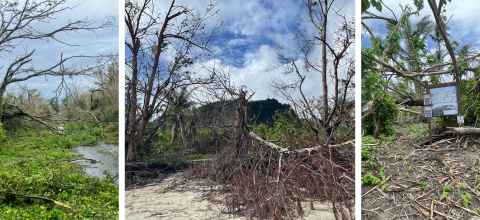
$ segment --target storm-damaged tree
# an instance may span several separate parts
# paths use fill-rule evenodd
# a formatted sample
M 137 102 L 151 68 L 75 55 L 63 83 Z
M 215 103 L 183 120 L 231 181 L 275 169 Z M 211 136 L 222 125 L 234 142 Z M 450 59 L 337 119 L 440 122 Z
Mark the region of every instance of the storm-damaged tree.
M 294 83 L 275 80 L 272 84 L 277 94 L 290 101 L 298 114 L 304 118 L 315 135 L 318 142 L 327 145 L 351 139 L 353 134 L 354 94 L 353 88 L 354 68 L 354 52 L 353 48 L 354 36 L 353 22 L 340 12 L 343 6 L 339 7 L 332 1 L 315 1 L 309 0 L 304 2 L 308 9 L 308 15 L 307 22 L 314 27 L 317 33 L 312 33 L 302 30 L 295 35 L 300 52 L 292 56 L 285 55 L 281 47 L 278 51 L 279 57 L 287 68 L 287 72 L 295 74 L 299 78 Z M 308 76 L 306 73 L 320 74 L 321 78 L 322 94 L 321 98 L 312 97 L 305 93 L 303 85 Z M 328 25 L 334 23 L 328 20 L 329 14 L 334 14 L 338 17 L 335 29 L 331 34 L 328 30 L 333 29 Z M 353 125 L 345 132 L 337 132 L 341 124 L 347 124 Z M 292 96 L 292 92 L 299 90 L 301 101 Z M 321 57 L 318 61 L 315 53 L 319 46 L 321 51 Z M 298 59 L 303 62 L 303 66 L 298 66 Z M 347 134 L 340 137 L 340 133 Z
M 388 32 L 387 36 L 383 39 L 379 36 L 374 35 L 370 27 L 363 22 L 364 17 L 362 17 L 362 25 L 370 35 L 372 44 L 371 48 L 362 48 L 362 69 L 366 69 L 362 74 L 362 82 L 365 77 L 365 83 L 372 79 L 376 84 L 362 83 L 362 100 L 367 95 L 370 103 L 375 99 L 382 99 L 380 94 L 387 93 L 381 91 L 382 87 L 387 88 L 391 75 L 411 80 L 425 89 L 427 85 L 425 81 L 421 81 L 421 77 L 428 76 L 431 83 L 439 83 L 442 76 L 449 75 L 453 76 L 454 81 L 460 84 L 464 91 L 461 91 L 462 97 L 462 104 L 458 110 L 463 110 L 462 106 L 466 106 L 464 114 L 466 124 L 470 122 L 476 122 L 471 124 L 476 125 L 480 118 L 476 106 L 480 106 L 477 98 L 480 91 L 480 87 L 478 58 L 480 53 L 473 51 L 470 45 L 466 44 L 460 47 L 458 42 L 449 40 L 448 28 L 447 11 L 445 8 L 447 1 L 426 0 L 433 14 L 434 22 L 436 26 L 433 33 L 429 35 L 436 44 L 437 50 L 433 53 L 427 55 L 425 60 L 418 59 L 406 63 L 398 61 L 395 57 L 403 48 L 399 37 L 406 31 L 408 31 L 407 25 L 411 15 L 419 15 L 424 6 L 424 0 L 413 0 L 414 8 L 408 4 L 404 6 L 400 5 L 402 12 L 398 18 L 394 15 L 395 19 L 388 19 L 378 16 L 373 16 L 375 19 L 386 20 L 386 28 Z M 408 45 L 414 53 L 418 53 L 422 51 L 426 52 L 427 47 L 427 43 L 424 36 L 423 38 L 417 37 L 412 37 Z M 395 89 L 389 89 L 411 100 L 407 101 L 396 101 L 397 104 L 402 103 L 413 106 L 423 106 L 423 99 L 415 99 L 411 96 Z M 362 118 L 371 113 L 363 114 L 368 111 L 367 107 L 362 112 Z M 375 95 L 368 95 L 370 89 L 377 91 Z M 474 77 L 468 78 L 468 72 L 472 72 Z M 443 61 L 447 54 L 450 60 Z M 363 60 L 371 60 L 364 65 Z M 413 65 L 416 68 L 408 68 Z
M 299 156 L 303 152 L 317 152 L 317 158 L 330 158 L 329 162 L 321 159 L 316 162 L 318 172 L 329 178 L 320 178 L 323 182 L 318 184 L 324 187 L 323 193 L 332 203 L 334 212 L 337 219 L 353 219 L 352 210 L 353 204 L 346 198 L 349 193 L 343 194 L 344 198 L 340 199 L 340 194 L 333 194 L 328 191 L 338 191 L 347 184 L 347 188 L 354 185 L 353 181 L 340 181 L 339 176 L 347 171 L 353 179 L 353 159 L 354 150 L 353 146 L 354 132 L 354 85 L 353 81 L 355 73 L 354 66 L 354 29 L 353 16 L 348 17 L 348 13 L 344 9 L 345 5 L 337 5 L 336 1 L 322 0 L 304 0 L 308 12 L 302 27 L 309 27 L 297 32 L 296 39 L 299 50 L 293 55 L 288 55 L 284 52 L 282 47 L 278 47 L 278 54 L 283 66 L 287 68 L 287 74 L 296 74 L 297 80 L 293 82 L 288 82 L 276 79 L 271 84 L 275 89 L 276 94 L 290 101 L 296 112 L 306 124 L 309 130 L 309 134 L 297 134 L 296 140 L 301 143 L 312 137 L 309 141 L 313 147 L 295 151 Z M 316 97 L 309 94 L 304 84 L 313 74 L 321 75 L 321 97 Z M 345 167 L 338 170 L 334 169 L 328 169 L 325 167 Z M 294 96 L 295 92 L 299 94 L 299 99 Z M 284 154 L 293 152 L 281 150 Z M 336 20 L 329 20 L 335 16 Z M 298 140 L 301 136 L 305 140 Z M 331 158 L 344 158 L 334 160 Z M 321 50 L 321 55 L 316 53 Z M 266 145 L 275 146 L 262 142 Z M 255 135 L 250 135 L 255 139 Z
M 3 75 L 1 79 L 0 88 L 0 115 L 4 114 L 3 108 L 13 108 L 17 110 L 8 116 L 28 116 L 34 120 L 40 122 L 37 118 L 21 110 L 16 106 L 5 104 L 3 103 L 5 92 L 8 86 L 14 83 L 21 82 L 35 77 L 48 75 L 61 77 L 79 75 L 89 74 L 105 63 L 103 62 L 79 68 L 74 66 L 64 68 L 65 61 L 94 58 L 95 59 L 107 57 L 100 55 L 92 56 L 84 55 L 64 56 L 63 53 L 50 56 L 58 58 L 51 59 L 49 66 L 43 69 L 37 69 L 33 59 L 36 49 L 28 45 L 32 40 L 54 41 L 67 46 L 80 46 L 82 45 L 70 44 L 68 41 L 57 36 L 61 34 L 72 34 L 84 31 L 94 31 L 105 28 L 112 27 L 114 24 L 113 19 L 108 17 L 104 21 L 100 22 L 86 18 L 73 20 L 67 19 L 60 21 L 61 25 L 51 25 L 56 18 L 61 14 L 74 9 L 80 5 L 66 6 L 67 0 L 19 1 L 8 1 L 2 0 L 0 3 L 0 14 L 2 18 L 0 28 L 0 55 L 3 60 L 0 70 Z M 13 58 L 13 60 L 7 63 L 5 57 Z M 63 81 L 58 90 L 62 89 Z
M 126 76 L 126 131 L 127 161 L 135 160 L 140 144 L 149 141 L 161 125 L 166 121 L 170 105 L 169 101 L 175 90 L 179 88 L 197 84 L 207 83 L 210 79 L 209 77 L 204 79 L 188 68 L 194 63 L 192 62 L 213 51 L 209 48 L 209 42 L 217 33 L 221 24 L 218 14 L 213 3 L 208 3 L 201 14 L 186 6 L 176 5 L 174 0 L 166 8 L 159 8 L 150 0 L 127 0 L 125 6 L 126 45 L 128 49 L 126 60 L 127 69 Z M 157 123 L 147 130 L 147 125 L 154 117 Z

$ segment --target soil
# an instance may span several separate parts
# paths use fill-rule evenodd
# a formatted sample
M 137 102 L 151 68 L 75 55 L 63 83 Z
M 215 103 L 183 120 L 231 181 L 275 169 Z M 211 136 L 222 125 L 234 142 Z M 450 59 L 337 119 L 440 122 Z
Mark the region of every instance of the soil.
M 217 187 L 208 187 L 202 182 L 197 180 L 191 181 L 184 180 L 183 171 L 177 173 L 160 175 L 158 179 L 144 186 L 134 186 L 125 192 L 126 210 L 125 208 L 126 219 L 213 219 L 217 220 L 228 219 L 247 219 L 248 213 L 240 213 L 237 215 L 226 214 L 226 209 L 217 193 L 218 193 Z M 304 219 L 335 219 L 330 203 L 328 201 L 324 202 L 315 201 L 314 204 L 315 210 L 310 210 L 308 202 L 301 203 L 304 207 L 305 215 Z
M 391 178 L 384 183 L 388 185 L 388 190 L 382 191 L 379 186 L 370 192 L 374 185 L 362 185 L 362 219 L 480 219 L 480 215 L 476 214 L 475 210 L 480 207 L 480 178 L 480 165 L 478 160 L 480 156 L 480 149 L 475 149 L 479 144 L 474 141 L 479 141 L 479 136 L 469 135 L 462 136 L 452 135 L 446 135 L 438 142 L 420 147 L 417 140 L 412 138 L 417 131 L 413 131 L 409 125 L 399 125 L 397 129 L 397 139 L 390 142 L 384 141 L 377 145 L 377 149 L 382 149 L 377 154 L 377 166 L 373 168 L 363 168 L 362 176 L 371 171 L 375 176 L 381 178 L 379 174 L 381 167 L 385 167 L 386 171 L 384 175 L 386 179 Z M 442 197 L 446 184 L 453 187 L 446 199 Z M 466 208 L 463 202 L 462 195 L 466 196 L 468 192 L 471 196 Z M 422 214 L 416 206 L 420 207 L 425 214 Z M 431 217 L 432 206 L 434 213 Z

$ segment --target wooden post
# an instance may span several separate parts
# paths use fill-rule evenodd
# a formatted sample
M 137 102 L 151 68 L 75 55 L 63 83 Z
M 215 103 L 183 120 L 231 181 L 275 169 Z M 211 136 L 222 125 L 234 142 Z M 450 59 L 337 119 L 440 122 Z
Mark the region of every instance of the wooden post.
M 432 133 L 431 122 L 431 118 L 428 118 L 427 121 L 428 121 L 429 137 L 429 145 L 432 145 Z M 426 93 L 429 93 L 430 92 L 430 88 L 428 82 L 429 81 L 424 81 L 426 84 Z M 432 110 L 433 112 L 433 107 Z
M 243 133 L 243 126 L 245 118 L 245 110 L 246 98 L 245 100 L 246 92 L 244 91 L 240 91 L 238 100 L 237 101 L 236 117 L 235 128 L 235 135 L 234 144 L 237 151 L 238 153 L 241 146 Z
M 460 84 L 458 79 L 456 83 L 457 91 L 457 95 L 458 111 L 458 115 L 462 115 L 461 97 L 460 95 L 461 91 L 461 89 Z M 460 122 L 459 127 L 463 127 L 463 123 L 462 125 Z

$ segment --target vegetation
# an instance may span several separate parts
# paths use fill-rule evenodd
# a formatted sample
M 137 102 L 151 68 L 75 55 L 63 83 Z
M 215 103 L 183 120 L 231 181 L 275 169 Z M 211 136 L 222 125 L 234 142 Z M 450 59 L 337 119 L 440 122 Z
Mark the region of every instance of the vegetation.
M 119 139 L 119 68 L 118 57 L 100 55 L 98 63 L 79 68 L 75 66 L 64 68 L 63 63 L 79 56 L 65 57 L 59 53 L 60 61 L 56 60 L 51 66 L 45 69 L 34 69 L 31 57 L 35 49 L 13 59 L 0 84 L 0 219 L 119 219 L 119 188 L 115 183 L 119 174 L 106 171 L 102 180 L 85 174 L 81 165 L 69 162 L 79 160 L 83 156 L 72 153 L 72 148 L 82 145 L 87 146 L 97 145 L 100 141 L 119 145 Z M 8 15 L 10 20 L 2 21 L 2 51 L 13 54 L 15 47 L 21 48 L 16 39 L 26 39 L 57 40 L 52 34 L 59 32 L 65 33 L 99 29 L 113 26 L 113 22 L 107 19 L 103 24 L 94 27 L 95 22 L 85 19 L 68 21 L 63 27 L 52 27 L 51 32 L 36 30 L 35 26 L 28 26 L 28 31 L 21 24 L 52 21 L 58 14 L 72 7 L 60 7 L 65 1 L 47 1 L 37 2 L 26 1 L 20 5 L 16 2 L 0 5 L 0 13 Z M 52 75 L 62 79 L 61 85 L 50 85 L 56 88 L 54 97 L 46 100 L 35 84 L 18 84 L 32 77 Z M 84 85 L 68 84 L 64 76 L 87 75 L 95 85 L 86 89 Z M 100 59 L 108 57 L 108 62 Z M 91 158 L 83 158 L 92 161 L 96 160 Z M 18 43 L 11 44 L 12 40 Z
M 216 155 L 186 172 L 189 179 L 205 179 L 204 184 L 220 188 L 220 192 L 232 192 L 229 196 L 217 195 L 223 199 L 229 213 L 250 213 L 252 209 L 256 210 L 254 216 L 260 219 L 302 216 L 304 212 L 300 201 L 328 199 L 332 204 L 334 214 L 338 218 L 353 217 L 353 191 L 341 189 L 353 189 L 354 149 L 354 54 L 352 46 L 354 38 L 353 22 L 348 13 L 326 1 L 304 1 L 305 12 L 311 19 L 305 22 L 313 31 L 306 32 L 299 29 L 292 45 L 298 46 L 292 56 L 279 45 L 277 51 L 279 68 L 291 77 L 276 77 L 271 84 L 274 93 L 289 103 L 284 105 L 273 99 L 252 101 L 253 91 L 244 85 L 238 85 L 231 80 L 230 69 L 215 60 L 204 62 L 214 52 L 210 42 L 221 30 L 221 20 L 215 4 L 206 4 L 202 12 L 172 0 L 169 8 L 159 11 L 152 0 L 128 0 L 125 6 L 126 47 L 132 55 L 125 58 L 128 71 L 126 77 L 126 164 L 135 161 L 156 161 L 160 163 L 197 158 L 197 155 Z M 307 78 L 307 72 L 321 76 L 322 93 L 312 96 L 305 92 L 303 83 Z M 336 14 L 341 25 L 337 26 L 331 25 L 336 30 L 327 31 L 327 18 Z M 316 49 L 322 50 L 322 61 L 316 61 Z M 300 96 L 293 97 L 292 92 L 299 92 Z M 199 74 L 196 67 L 200 67 L 204 74 Z
M 114 182 L 118 176 L 106 172 L 103 181 L 97 177 L 93 177 L 84 173 L 81 166 L 74 163 L 61 162 L 65 160 L 71 160 L 81 157 L 72 153 L 71 149 L 81 143 L 92 145 L 103 139 L 105 132 L 100 126 L 88 126 L 84 122 L 81 130 L 66 129 L 67 136 L 61 136 L 53 133 L 49 130 L 31 122 L 23 122 L 21 126 L 14 128 L 10 124 L 8 130 L 0 129 L 1 142 L 0 147 L 0 192 L 14 193 L 29 196 L 35 196 L 49 198 L 64 204 L 72 208 L 66 208 L 41 199 L 33 199 L 0 193 L 0 218 L 5 219 L 76 219 L 95 218 L 114 219 L 118 218 L 118 187 Z M 71 124 L 78 124 L 78 122 L 69 122 L 67 126 L 72 128 Z M 6 124 L 12 123 L 6 120 Z

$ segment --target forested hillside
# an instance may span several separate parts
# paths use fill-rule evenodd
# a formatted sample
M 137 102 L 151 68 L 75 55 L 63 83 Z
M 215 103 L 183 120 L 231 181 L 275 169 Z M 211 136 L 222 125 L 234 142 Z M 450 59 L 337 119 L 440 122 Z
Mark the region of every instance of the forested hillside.
M 246 108 L 247 118 L 248 124 L 264 124 L 269 126 L 273 126 L 274 122 L 273 116 L 275 115 L 277 111 L 281 113 L 290 109 L 290 105 L 286 104 L 281 104 L 275 99 L 268 99 L 262 100 L 250 101 L 246 103 Z M 200 107 L 198 109 L 200 116 L 211 122 L 215 116 L 225 112 L 224 114 L 228 117 L 233 118 L 235 114 L 235 103 L 226 101 L 218 101 L 218 102 L 207 104 Z

